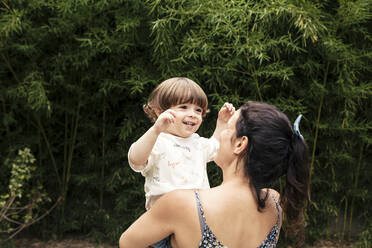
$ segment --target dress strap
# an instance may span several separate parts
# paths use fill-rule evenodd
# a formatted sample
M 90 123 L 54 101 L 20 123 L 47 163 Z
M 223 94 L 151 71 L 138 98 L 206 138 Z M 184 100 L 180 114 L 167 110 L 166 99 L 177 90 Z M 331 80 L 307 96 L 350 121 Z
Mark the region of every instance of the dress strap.
M 204 214 L 200 199 L 199 193 L 196 189 L 194 192 L 196 197 L 198 213 L 199 217 L 200 226 L 202 235 L 203 235 L 203 231 L 205 227 L 206 224 L 204 218 Z
M 278 201 L 274 195 L 272 193 L 272 197 L 276 205 L 276 207 L 278 211 L 278 222 L 277 220 L 278 226 L 279 224 L 282 219 L 282 214 L 279 202 Z

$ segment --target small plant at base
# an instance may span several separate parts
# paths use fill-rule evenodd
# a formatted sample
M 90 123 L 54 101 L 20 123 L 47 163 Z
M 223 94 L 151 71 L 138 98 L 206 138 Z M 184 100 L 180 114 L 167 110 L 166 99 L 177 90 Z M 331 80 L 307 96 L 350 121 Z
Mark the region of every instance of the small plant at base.
M 60 200 L 59 200 L 48 210 L 44 214 L 39 216 L 41 202 L 42 203 L 46 201 L 51 201 L 45 192 L 43 192 L 43 188 L 40 184 L 35 187 L 31 187 L 28 183 L 32 177 L 32 173 L 36 170 L 36 166 L 34 164 L 36 160 L 28 147 L 22 150 L 19 150 L 17 155 L 14 159 L 5 159 L 5 165 L 11 169 L 9 184 L 8 188 L 9 192 L 4 194 L 0 194 L 0 233 L 9 235 L 6 239 L 11 239 L 22 230 L 44 217 L 55 207 Z

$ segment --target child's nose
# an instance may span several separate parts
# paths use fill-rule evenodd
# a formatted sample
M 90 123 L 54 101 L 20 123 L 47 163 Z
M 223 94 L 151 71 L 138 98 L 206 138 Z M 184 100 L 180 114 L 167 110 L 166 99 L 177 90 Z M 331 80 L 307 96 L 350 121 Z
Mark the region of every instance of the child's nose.
M 197 115 L 197 111 L 196 110 L 192 110 L 192 109 L 189 111 L 189 115 L 193 117 L 196 117 Z

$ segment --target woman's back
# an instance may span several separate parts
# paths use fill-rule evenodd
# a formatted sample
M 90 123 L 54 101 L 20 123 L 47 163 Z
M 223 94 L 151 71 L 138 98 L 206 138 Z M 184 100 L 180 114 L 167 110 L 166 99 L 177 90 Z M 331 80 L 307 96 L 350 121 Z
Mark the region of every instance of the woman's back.
M 245 184 L 243 188 L 232 185 L 225 184 L 215 188 L 201 191 L 197 194 L 183 191 L 187 196 L 184 202 L 193 202 L 195 206 L 186 206 L 180 211 L 183 212 L 184 224 L 179 229 L 179 236 L 176 231 L 172 243 L 172 247 L 197 247 L 202 239 L 202 234 L 200 222 L 204 219 L 209 230 L 204 236 L 204 242 L 209 242 L 215 238 L 209 236 L 215 235 L 216 241 L 230 248 L 239 247 L 259 247 L 267 237 L 277 223 L 280 229 L 281 222 L 278 223 L 279 213 L 274 200 L 273 195 L 278 200 L 279 194 L 275 191 L 271 190 L 264 210 L 259 212 L 252 192 Z M 198 211 L 202 207 L 205 219 L 203 217 L 199 218 Z M 197 204 L 198 199 L 197 195 L 199 195 L 200 205 Z M 224 247 L 222 246 L 210 246 L 213 247 Z M 193 201 L 189 199 L 193 197 Z M 193 230 L 191 233 L 190 228 Z

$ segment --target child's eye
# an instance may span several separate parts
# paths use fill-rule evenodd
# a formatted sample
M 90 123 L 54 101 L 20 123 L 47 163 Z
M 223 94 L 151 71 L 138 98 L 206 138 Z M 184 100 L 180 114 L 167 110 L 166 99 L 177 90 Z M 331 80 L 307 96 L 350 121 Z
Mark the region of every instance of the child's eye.
M 182 105 L 180 106 L 178 107 L 182 109 L 187 109 L 187 106 L 186 105 Z
M 202 109 L 199 108 L 195 110 L 198 112 L 202 112 Z

